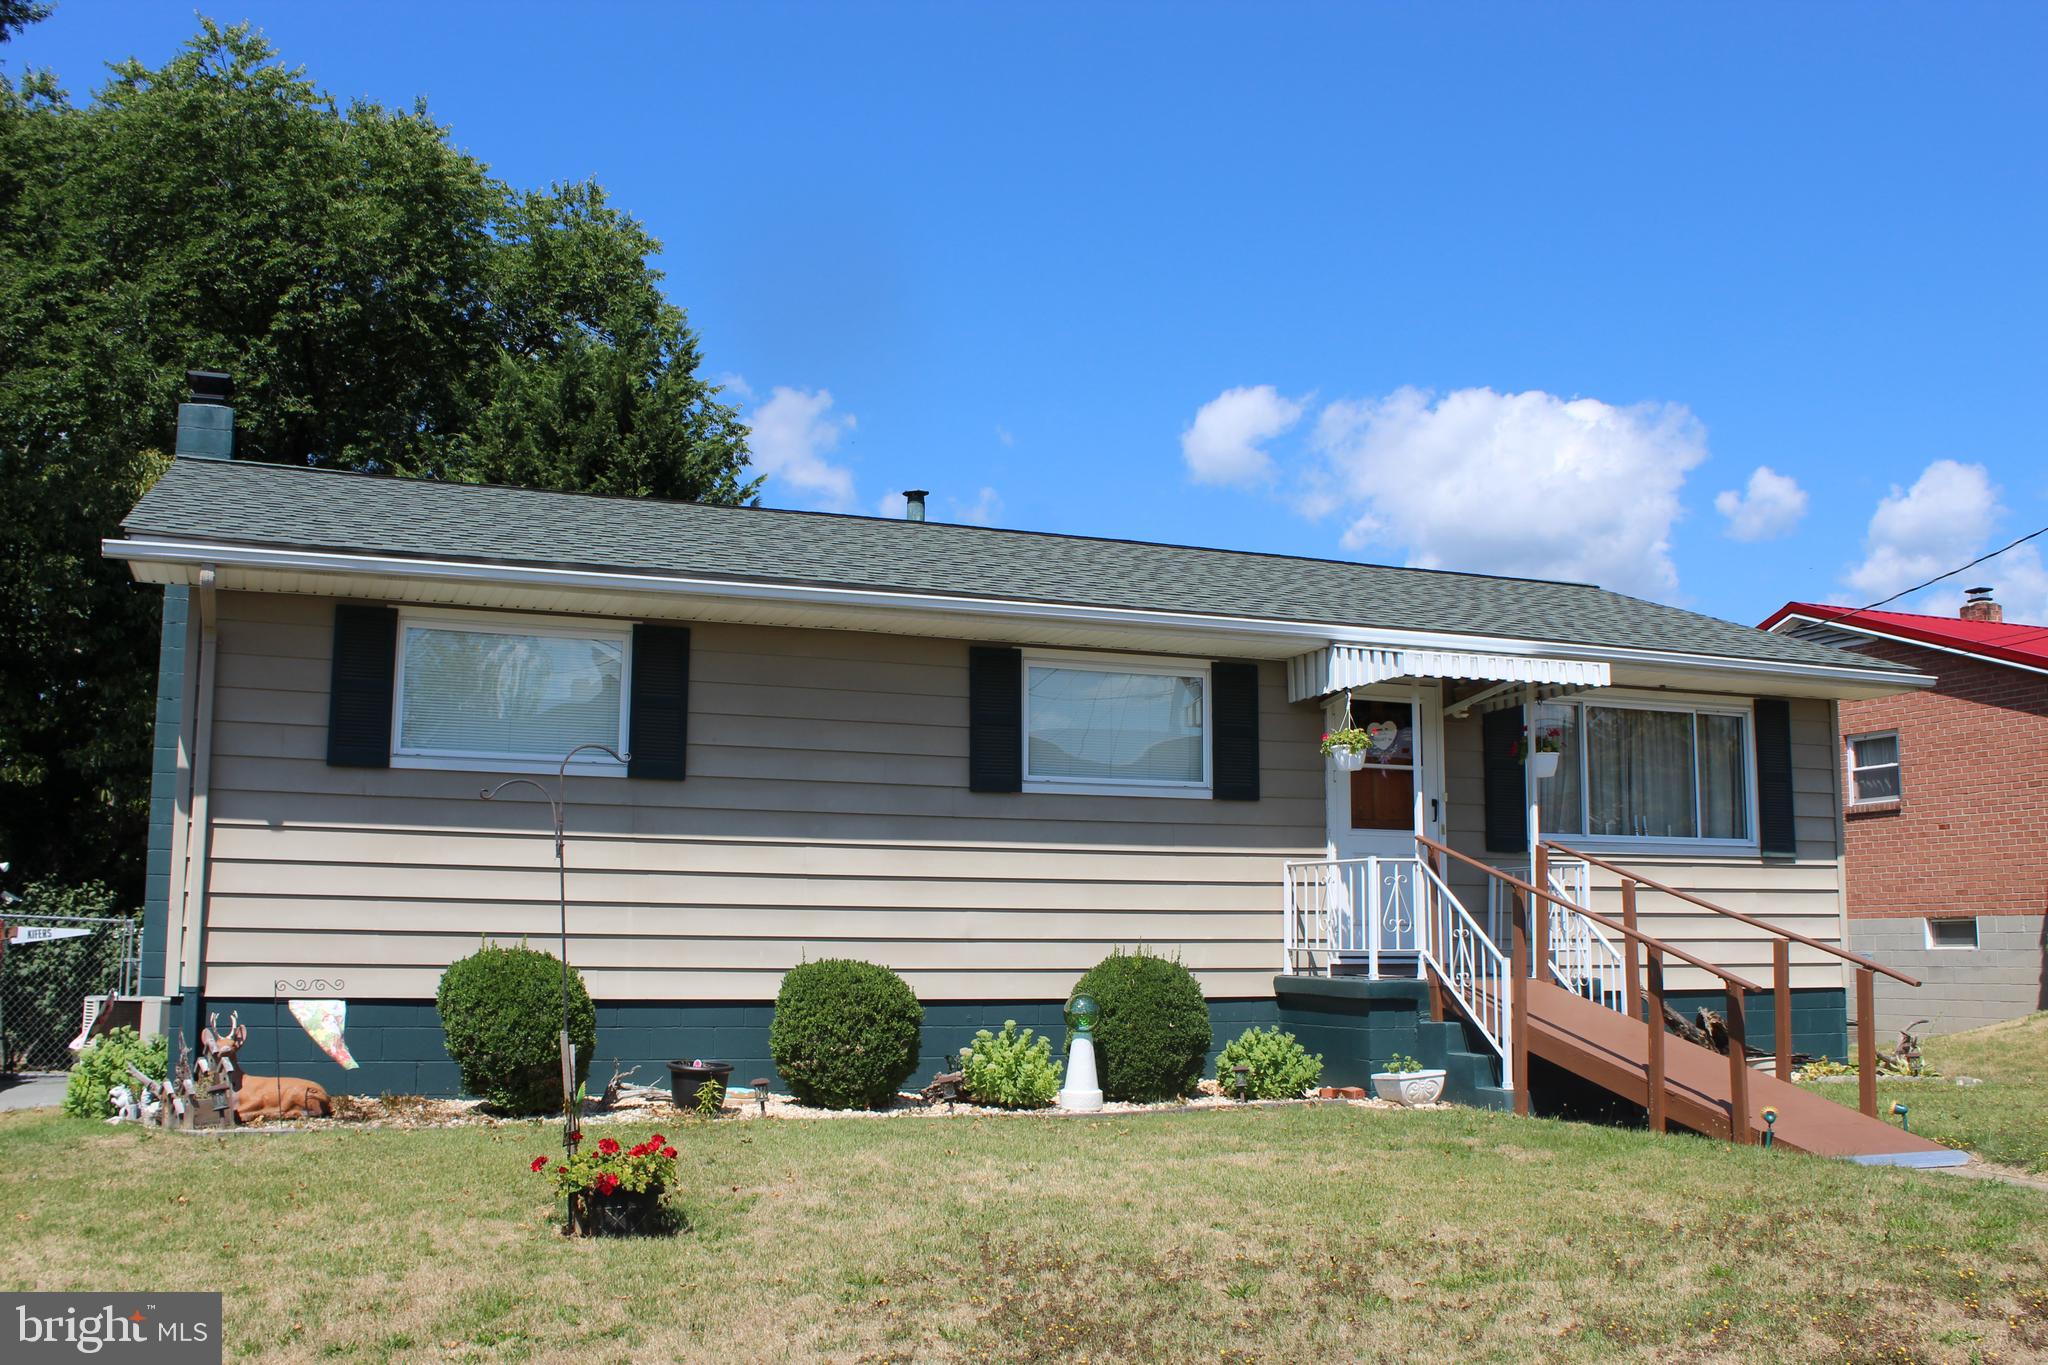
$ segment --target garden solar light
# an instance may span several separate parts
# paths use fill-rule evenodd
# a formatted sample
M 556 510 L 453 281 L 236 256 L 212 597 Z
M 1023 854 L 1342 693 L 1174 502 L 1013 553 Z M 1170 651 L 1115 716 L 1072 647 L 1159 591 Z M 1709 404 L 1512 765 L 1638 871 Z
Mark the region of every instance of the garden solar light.
M 1778 1111 L 1773 1107 L 1765 1107 L 1762 1112 L 1762 1117 L 1766 1125 L 1766 1131 L 1763 1137 L 1763 1145 L 1767 1148 L 1772 1146 L 1775 1123 L 1778 1117 Z
M 1240 1102 L 1248 1102 L 1249 1092 L 1249 1079 L 1251 1068 L 1246 1064 L 1237 1064 L 1232 1067 L 1234 1078 L 1234 1085 L 1237 1098 Z
M 1902 1102 L 1894 1102 L 1890 1112 L 1900 1118 L 1902 1126 L 1906 1131 L 1910 1131 L 1910 1127 L 1908 1106 Z
M 759 1112 L 765 1117 L 765 1109 L 771 1083 L 770 1079 L 766 1077 L 760 1077 L 754 1079 L 751 1083 L 759 1108 Z

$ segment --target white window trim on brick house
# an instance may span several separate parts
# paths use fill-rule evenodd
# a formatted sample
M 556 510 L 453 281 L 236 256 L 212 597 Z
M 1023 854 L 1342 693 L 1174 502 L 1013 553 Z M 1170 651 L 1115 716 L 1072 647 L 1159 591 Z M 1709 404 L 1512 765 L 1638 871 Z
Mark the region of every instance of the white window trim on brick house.
M 1903 799 L 1903 742 L 1900 730 L 1891 728 L 1856 733 L 1844 736 L 1847 806 L 1852 809 L 1898 805 Z M 1862 773 L 1880 771 L 1887 768 L 1895 770 L 1897 791 L 1891 796 L 1863 797 L 1857 778 Z M 1857 764 L 1857 747 L 1859 743 L 1887 738 L 1894 742 L 1896 758 L 1887 763 Z

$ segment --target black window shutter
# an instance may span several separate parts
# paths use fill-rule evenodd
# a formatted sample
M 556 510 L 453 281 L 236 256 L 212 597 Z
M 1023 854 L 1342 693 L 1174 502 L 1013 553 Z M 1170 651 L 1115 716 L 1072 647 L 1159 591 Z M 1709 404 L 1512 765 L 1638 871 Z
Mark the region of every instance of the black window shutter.
M 1523 736 L 1523 710 L 1519 706 L 1482 713 L 1482 763 L 1485 846 L 1489 852 L 1528 853 L 1528 819 L 1524 764 L 1520 752 Z
M 1783 698 L 1757 698 L 1754 703 L 1758 783 L 1758 828 L 1761 851 L 1767 854 L 1795 855 L 1797 850 L 1791 746 L 1790 706 Z
M 971 646 L 969 650 L 969 788 L 976 792 L 1019 792 L 1022 787 L 1023 766 L 1022 703 L 1023 669 L 1021 651 L 1010 648 Z
M 689 628 L 640 623 L 633 627 L 628 776 L 635 779 L 684 780 L 686 765 L 690 648 Z
M 332 766 L 383 768 L 390 766 L 393 696 L 398 613 L 394 608 L 339 603 L 334 610 L 327 762 Z
M 1254 801 L 1260 800 L 1259 703 L 1259 671 L 1256 662 L 1218 661 L 1211 664 L 1213 766 L 1212 797 L 1217 800 Z

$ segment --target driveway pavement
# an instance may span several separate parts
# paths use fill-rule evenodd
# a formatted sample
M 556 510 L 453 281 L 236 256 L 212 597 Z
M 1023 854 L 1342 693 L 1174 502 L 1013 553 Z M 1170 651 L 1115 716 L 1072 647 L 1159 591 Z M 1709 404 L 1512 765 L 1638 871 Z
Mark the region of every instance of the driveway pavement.
M 67 1072 L 30 1072 L 0 1077 L 0 1111 L 44 1107 L 55 1107 L 62 1102 L 67 1082 Z

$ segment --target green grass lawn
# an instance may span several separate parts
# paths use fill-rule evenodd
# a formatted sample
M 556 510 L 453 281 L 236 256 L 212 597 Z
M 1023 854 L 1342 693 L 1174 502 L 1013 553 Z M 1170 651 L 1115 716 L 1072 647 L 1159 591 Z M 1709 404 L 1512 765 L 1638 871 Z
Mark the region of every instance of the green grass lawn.
M 2026 1019 L 1926 1040 L 1923 1046 L 1924 1061 L 1940 1073 L 1940 1078 L 1924 1080 L 1879 1080 L 1878 1111 L 1886 1117 L 1894 1101 L 1907 1104 L 1912 1130 L 1996 1163 L 2048 1175 L 2048 1013 L 2037 1013 Z M 1852 1107 L 1858 1103 L 1857 1085 L 1852 1080 L 1808 1085 L 1809 1089 Z M 1978 1077 L 1984 1084 L 1959 1088 L 1952 1081 L 1957 1076 Z
M 1709 1360 L 2039 1360 L 2048 1350 L 2048 1195 L 2029 1189 L 1604 1128 L 1464 1110 L 1413 1113 L 1305 1106 L 1111 1119 L 778 1120 L 671 1126 L 687 1182 L 675 1201 L 690 1230 L 672 1239 L 585 1243 L 559 1237 L 547 1184 L 525 1165 L 554 1144 L 541 1126 L 188 1137 L 67 1120 L 46 1112 L 0 1116 L 0 1283 L 11 1289 L 218 1288 L 226 1292 L 229 1357 L 647 1360 Z

